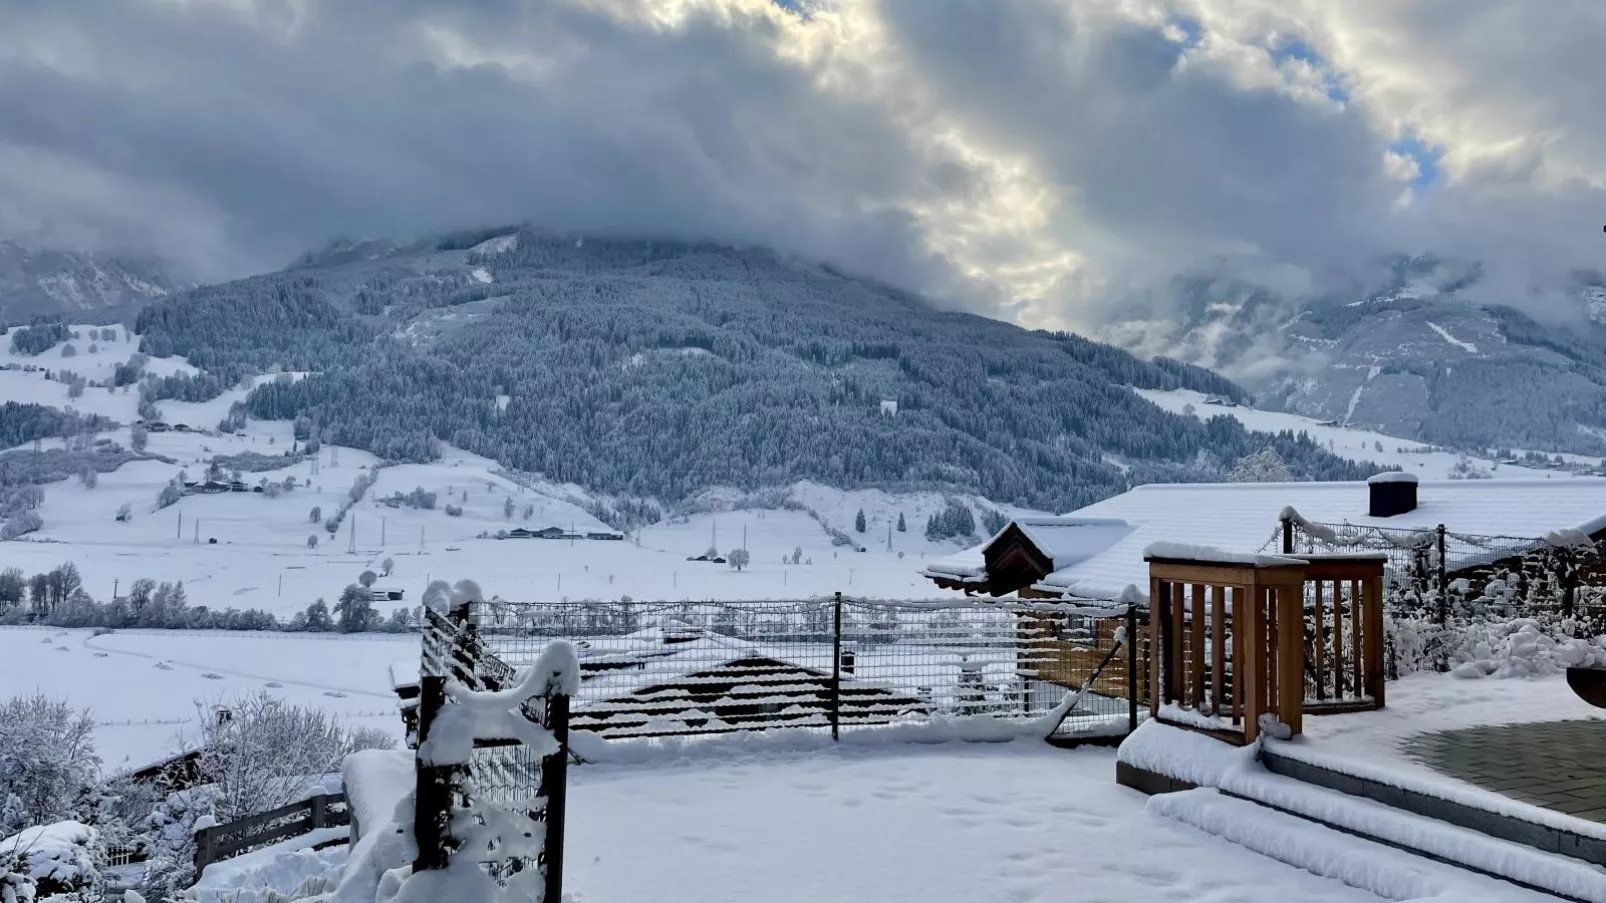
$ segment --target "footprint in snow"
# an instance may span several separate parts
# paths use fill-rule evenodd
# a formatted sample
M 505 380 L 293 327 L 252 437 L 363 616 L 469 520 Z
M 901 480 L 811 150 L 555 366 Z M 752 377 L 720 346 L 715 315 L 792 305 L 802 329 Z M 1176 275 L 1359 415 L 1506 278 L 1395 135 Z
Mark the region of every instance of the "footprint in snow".
M 207 679 L 216 680 L 220 680 L 224 679 L 222 675 L 217 674 L 208 672 L 203 674 L 202 676 Z

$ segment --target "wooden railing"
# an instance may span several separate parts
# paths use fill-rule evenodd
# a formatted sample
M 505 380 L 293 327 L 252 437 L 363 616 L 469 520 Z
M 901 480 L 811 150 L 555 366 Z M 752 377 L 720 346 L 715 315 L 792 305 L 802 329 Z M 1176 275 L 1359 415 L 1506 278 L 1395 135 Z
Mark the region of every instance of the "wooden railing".
M 349 825 L 350 817 L 344 794 L 317 795 L 308 799 L 226 824 L 205 828 L 195 832 L 195 866 L 198 875 L 209 864 L 278 841 L 303 835 L 322 828 Z
M 1150 557 L 1150 683 L 1157 689 L 1156 718 L 1250 743 L 1260 735 L 1262 716 L 1269 715 L 1295 735 L 1302 731 L 1303 715 L 1382 707 L 1383 699 L 1381 578 L 1383 562 L 1379 556 L 1314 556 L 1307 558 L 1261 558 L 1235 562 Z

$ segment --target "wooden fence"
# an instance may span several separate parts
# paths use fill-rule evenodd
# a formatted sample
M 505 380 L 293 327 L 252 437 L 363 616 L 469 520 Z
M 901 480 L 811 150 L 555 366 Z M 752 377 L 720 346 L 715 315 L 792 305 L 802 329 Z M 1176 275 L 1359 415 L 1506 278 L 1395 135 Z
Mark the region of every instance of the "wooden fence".
M 198 874 L 208 865 L 275 842 L 303 835 L 322 828 L 346 826 L 350 824 L 350 814 L 344 794 L 327 794 L 318 796 L 226 824 L 205 828 L 195 832 L 195 866 Z

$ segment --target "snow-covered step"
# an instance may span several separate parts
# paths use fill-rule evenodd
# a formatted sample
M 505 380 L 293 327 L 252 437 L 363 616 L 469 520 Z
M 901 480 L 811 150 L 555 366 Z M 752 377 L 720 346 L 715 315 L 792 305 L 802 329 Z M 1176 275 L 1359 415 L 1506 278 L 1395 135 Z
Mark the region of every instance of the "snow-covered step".
M 1366 891 L 1390 901 L 1432 901 L 1442 903 L 1538 903 L 1555 897 L 1398 849 L 1207 787 L 1194 790 L 1153 796 L 1148 803 L 1149 812 L 1188 825 L 1288 865 Z M 1596 895 L 1606 890 L 1606 884 L 1592 885 L 1577 875 L 1553 875 L 1557 882 L 1592 895 L 1566 897 L 1593 902 L 1604 898 Z M 1550 856 L 1559 869 L 1575 865 L 1571 860 Z M 1430 823 L 1418 826 L 1419 831 L 1430 834 L 1439 827 Z
M 1223 776 L 1218 786 L 1224 793 L 1436 859 L 1588 903 L 1606 903 L 1606 868 L 1580 860 L 1493 837 L 1478 831 L 1397 809 L 1371 800 L 1334 791 L 1258 769 L 1242 769 Z

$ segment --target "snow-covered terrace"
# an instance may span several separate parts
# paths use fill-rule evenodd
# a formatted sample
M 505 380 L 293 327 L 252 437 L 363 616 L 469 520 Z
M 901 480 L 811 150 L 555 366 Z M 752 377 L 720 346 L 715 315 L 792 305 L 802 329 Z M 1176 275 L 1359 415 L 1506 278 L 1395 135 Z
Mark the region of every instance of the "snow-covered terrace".
M 1033 589 L 1085 599 L 1116 599 L 1129 585 L 1143 590 L 1149 583 L 1143 550 L 1157 541 L 1206 546 L 1240 552 L 1275 550 L 1281 515 L 1286 507 L 1308 522 L 1428 530 L 1441 524 L 1459 533 L 1539 538 L 1559 530 L 1595 534 L 1606 528 L 1606 478 L 1558 477 L 1552 479 L 1420 481 L 1416 509 L 1386 519 L 1368 516 L 1369 488 L 1367 482 L 1179 484 L 1148 484 L 1060 517 L 1031 518 L 1020 527 L 1054 559 L 1055 569 Z M 979 586 L 987 581 L 983 551 L 996 536 L 975 547 L 928 563 L 923 573 L 930 578 L 956 574 Z

